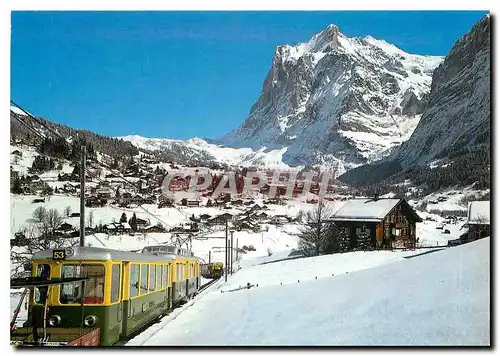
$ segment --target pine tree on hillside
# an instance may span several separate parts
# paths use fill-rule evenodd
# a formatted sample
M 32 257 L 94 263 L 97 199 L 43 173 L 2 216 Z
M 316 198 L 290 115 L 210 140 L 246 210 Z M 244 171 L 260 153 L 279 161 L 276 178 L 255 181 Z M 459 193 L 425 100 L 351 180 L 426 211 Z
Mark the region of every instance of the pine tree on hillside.
M 125 213 L 126 212 L 122 213 L 121 217 L 119 221 L 120 223 L 124 223 L 127 222 L 127 217 Z
M 129 224 L 133 232 L 136 232 L 137 230 L 137 220 L 135 212 L 134 211 L 132 218 L 130 219 Z

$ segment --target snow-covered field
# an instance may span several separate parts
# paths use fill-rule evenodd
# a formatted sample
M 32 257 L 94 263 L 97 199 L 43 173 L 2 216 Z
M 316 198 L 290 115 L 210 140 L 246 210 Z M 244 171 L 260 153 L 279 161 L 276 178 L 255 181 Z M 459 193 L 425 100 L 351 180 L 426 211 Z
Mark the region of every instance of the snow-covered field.
M 246 272 L 243 268 L 230 277 L 226 285 L 221 281 L 203 296 L 196 299 L 174 317 L 165 320 L 129 342 L 131 346 L 188 345 L 379 345 L 389 346 L 420 345 L 490 345 L 490 280 L 489 271 L 490 237 L 472 243 L 408 259 L 402 258 L 404 253 L 395 253 L 394 258 L 377 258 L 362 252 L 340 255 L 325 256 L 251 267 Z M 260 285 L 249 290 L 220 293 L 246 280 Z M 284 276 L 303 278 L 300 282 L 276 283 Z M 365 266 L 358 270 L 360 260 Z M 367 256 L 353 258 L 355 254 Z M 330 271 L 338 271 L 332 277 Z

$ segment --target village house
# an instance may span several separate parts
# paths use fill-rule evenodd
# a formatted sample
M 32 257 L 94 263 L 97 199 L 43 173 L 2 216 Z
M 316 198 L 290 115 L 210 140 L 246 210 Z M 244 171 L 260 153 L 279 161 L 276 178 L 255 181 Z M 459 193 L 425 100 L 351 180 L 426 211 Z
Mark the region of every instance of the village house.
M 371 248 L 382 249 L 389 249 L 396 247 L 415 248 L 417 239 L 416 232 L 416 222 L 422 222 L 422 220 L 409 204 L 403 199 L 378 199 L 355 199 L 347 201 L 333 215 L 329 220 L 334 222 L 339 230 L 342 238 L 347 238 L 349 242 L 348 250 L 352 250 L 358 247 L 358 239 L 369 238 Z
M 149 226 L 150 225 L 150 221 L 148 218 L 147 220 L 139 218 L 136 218 L 136 223 L 138 228 L 143 227 Z
M 491 232 L 490 223 L 490 201 L 473 201 L 468 204 L 467 216 L 468 236 L 468 240 L 471 241 L 485 237 L 490 236 Z
M 261 221 L 265 220 L 269 217 L 267 213 L 263 211 L 262 212 L 256 213 L 253 215 L 252 216 L 259 221 Z
M 252 205 L 254 206 L 251 206 L 249 210 L 252 211 L 258 211 L 262 210 L 262 207 L 260 205 L 256 204 Z
M 185 198 L 184 197 L 181 201 L 181 205 L 183 206 L 192 207 L 198 207 L 200 206 L 200 202 L 196 200 L 189 200 Z
M 66 183 L 65 185 L 64 183 L 63 189 L 62 189 L 64 193 L 66 193 L 73 194 L 77 192 L 77 185 L 74 185 L 70 183 Z
M 200 218 L 199 216 L 201 222 L 205 222 L 212 217 L 210 216 L 212 215 L 206 214 L 202 214 L 201 216 L 200 214 Z
M 232 221 L 233 217 L 233 215 L 229 213 L 224 213 L 207 220 L 207 224 L 212 225 L 223 225 L 227 222 L 225 221 Z
M 60 231 L 66 231 L 64 232 L 74 230 L 74 227 L 70 224 L 65 222 L 61 224 L 58 229 Z
M 97 197 L 101 199 L 110 199 L 112 195 L 112 190 L 108 188 L 99 188 L 101 189 L 97 189 Z
M 162 233 L 166 232 L 166 229 L 162 226 L 156 225 L 152 225 L 154 226 L 148 226 L 143 228 L 142 231 L 144 233 Z
M 250 230 L 256 232 L 260 229 L 259 225 L 252 221 L 237 221 L 239 222 L 235 222 L 234 226 L 237 231 L 246 230 Z
M 88 207 L 98 208 L 99 207 L 104 207 L 106 204 L 106 200 L 102 199 L 104 198 L 99 198 L 95 196 L 90 196 L 90 197 L 85 199 L 85 206 Z
M 288 223 L 290 221 L 284 216 L 280 215 L 276 215 L 271 217 L 270 222 L 271 224 L 280 225 Z

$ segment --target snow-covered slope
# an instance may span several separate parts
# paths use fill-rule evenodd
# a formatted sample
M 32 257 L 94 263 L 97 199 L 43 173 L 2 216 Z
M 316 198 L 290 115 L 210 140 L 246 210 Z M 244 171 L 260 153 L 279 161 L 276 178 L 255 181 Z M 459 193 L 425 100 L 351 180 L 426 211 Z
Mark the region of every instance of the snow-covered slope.
M 488 14 L 472 28 L 470 32 L 457 41 L 443 62 L 434 72 L 428 106 L 411 138 L 398 149 L 395 156 L 405 168 L 417 164 L 424 164 L 432 159 L 463 148 L 484 145 L 489 149 L 490 141 L 490 34 L 490 19 Z
M 380 260 L 371 266 L 365 262 L 365 269 L 346 273 L 349 269 L 346 255 L 339 254 L 270 264 L 265 268 L 275 273 L 260 273 L 265 266 L 252 267 L 255 273 L 242 279 L 238 276 L 243 269 L 229 278 L 227 285 L 221 283 L 172 320 L 167 320 L 154 327 L 154 331 L 145 333 L 130 341 L 130 345 L 158 346 L 162 345 L 331 345 L 367 346 L 372 345 L 398 346 L 409 345 L 490 345 L 490 277 L 489 273 L 490 237 L 472 243 L 406 259 L 395 259 L 381 266 L 369 268 L 380 264 Z M 246 282 L 259 283 L 259 287 L 230 293 L 220 293 L 219 289 L 227 290 L 238 278 L 243 286 Z M 295 275 L 301 278 L 299 283 L 294 279 L 280 285 L 278 275 L 291 276 Z M 340 269 L 335 262 L 339 259 L 344 261 Z M 368 255 L 361 251 L 352 254 Z M 311 269 L 311 261 L 318 262 Z M 334 275 L 323 273 L 330 270 Z
M 389 153 L 390 149 L 408 139 L 419 121 L 430 88 L 432 72 L 441 62 L 443 58 L 409 54 L 386 42 L 369 36 L 362 38 L 349 38 L 340 33 L 336 26 L 331 25 L 307 42 L 292 46 L 288 45 L 278 46 L 271 69 L 266 77 L 260 97 L 252 108 L 249 116 L 238 129 L 223 137 L 220 141 L 228 146 L 258 149 L 265 147 L 269 150 L 288 148 L 283 156 L 284 162 L 291 165 L 308 164 L 335 165 L 340 171 L 364 163 Z
M 232 166 L 240 166 L 247 167 L 251 166 L 260 167 L 275 167 L 288 168 L 289 166 L 283 163 L 282 155 L 286 152 L 286 148 L 278 149 L 267 151 L 263 148 L 255 150 L 251 148 L 233 148 L 218 144 L 210 143 L 201 138 L 193 138 L 184 141 L 180 140 L 157 138 L 147 138 L 136 135 L 130 135 L 117 138 L 130 142 L 139 148 L 152 151 L 175 152 L 182 154 L 183 157 L 189 158 L 204 159 L 208 162 L 213 161 L 226 164 Z

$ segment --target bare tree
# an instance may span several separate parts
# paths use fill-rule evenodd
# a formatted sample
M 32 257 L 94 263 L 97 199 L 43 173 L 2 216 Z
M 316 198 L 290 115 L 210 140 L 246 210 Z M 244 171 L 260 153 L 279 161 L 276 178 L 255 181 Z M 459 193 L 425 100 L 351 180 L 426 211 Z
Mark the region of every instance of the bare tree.
M 63 214 L 59 213 L 57 209 L 52 209 L 48 210 L 43 223 L 45 224 L 51 233 L 52 233 L 60 227 L 60 226 L 64 221 Z
M 62 215 L 55 209 L 46 210 L 44 207 L 38 207 L 33 213 L 33 219 L 34 223 L 27 226 L 23 226 L 15 235 L 15 239 L 11 240 L 11 260 L 12 266 L 11 271 L 14 276 L 25 276 L 29 275 L 29 269 L 31 266 L 31 258 L 34 253 L 41 250 L 62 248 L 71 247 L 76 243 L 77 239 L 64 237 L 63 235 L 56 232 L 64 220 Z
M 331 227 L 329 223 L 325 221 L 332 215 L 332 209 L 321 202 L 316 205 L 314 209 L 306 214 L 306 223 L 300 228 L 298 247 L 302 250 L 304 254 L 309 256 L 314 255 L 318 255 L 323 252 L 325 252 L 326 247 L 330 242 L 328 241 L 331 233 Z
M 46 208 L 42 206 L 40 206 L 35 209 L 32 214 L 33 219 L 38 223 L 42 223 L 45 219 L 47 212 Z

